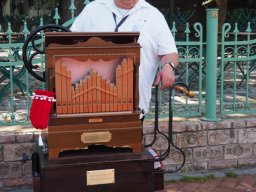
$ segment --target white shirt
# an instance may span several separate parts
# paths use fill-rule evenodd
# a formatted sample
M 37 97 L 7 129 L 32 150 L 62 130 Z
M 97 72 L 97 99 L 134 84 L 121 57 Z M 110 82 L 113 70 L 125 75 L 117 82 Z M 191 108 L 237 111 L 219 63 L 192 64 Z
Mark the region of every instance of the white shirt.
M 127 12 L 129 16 L 119 28 L 118 32 L 139 32 L 140 34 L 138 42 L 141 46 L 140 57 L 139 80 L 139 107 L 146 112 L 148 112 L 151 96 L 151 87 L 154 81 L 155 75 L 159 65 L 159 60 L 158 56 L 173 53 L 177 53 L 175 42 L 168 25 L 164 17 L 160 11 L 148 3 L 144 0 L 139 0 L 137 4 L 132 9 Z M 76 19 L 71 27 L 71 31 L 78 32 L 114 32 L 116 25 L 115 21 L 113 17 L 113 12 L 116 16 L 117 24 L 124 17 L 114 4 L 114 0 L 95 0 L 87 5 Z

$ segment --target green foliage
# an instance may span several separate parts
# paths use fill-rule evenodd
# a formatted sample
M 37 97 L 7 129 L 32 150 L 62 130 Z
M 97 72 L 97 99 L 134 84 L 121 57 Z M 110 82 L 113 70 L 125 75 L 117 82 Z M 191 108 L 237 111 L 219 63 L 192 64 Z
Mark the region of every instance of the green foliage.
M 202 5 L 206 5 L 214 1 L 218 2 L 216 1 L 218 0 L 205 0 L 207 1 L 203 1 L 202 4 Z M 251 4 L 256 3 L 256 0 L 247 0 L 247 2 L 249 5 L 253 5 Z
M 29 19 L 23 16 L 19 15 L 6 15 L 4 16 L 0 15 L 0 19 L 2 28 L 2 32 L 3 30 L 4 32 L 7 30 L 8 22 L 12 23 L 11 24 L 11 27 L 13 32 L 21 32 L 24 26 L 24 21 L 27 20 L 28 30 L 32 31 L 31 30 L 39 26 L 40 24 L 40 20 L 41 16 L 35 16 Z M 54 23 L 53 19 L 50 17 L 46 15 L 42 16 L 42 17 L 45 24 L 48 23 Z
M 206 5 L 216 0 L 208 0 L 206 1 L 205 1 L 201 4 L 205 6 Z
M 217 177 L 213 174 L 208 174 L 210 175 L 202 176 L 183 176 L 180 180 L 180 181 L 188 183 L 186 182 L 205 182 L 211 179 L 213 179 Z
M 60 0 L 48 0 L 48 2 L 51 6 L 55 6 L 59 4 L 60 4 Z
M 248 0 L 248 4 L 251 5 L 254 3 L 256 3 L 256 0 Z
M 164 183 L 166 184 L 173 183 L 171 184 L 177 183 L 177 180 L 173 179 L 169 180 Z
M 227 176 L 225 177 L 237 177 L 239 175 L 236 173 L 232 172 L 228 172 L 224 174 Z

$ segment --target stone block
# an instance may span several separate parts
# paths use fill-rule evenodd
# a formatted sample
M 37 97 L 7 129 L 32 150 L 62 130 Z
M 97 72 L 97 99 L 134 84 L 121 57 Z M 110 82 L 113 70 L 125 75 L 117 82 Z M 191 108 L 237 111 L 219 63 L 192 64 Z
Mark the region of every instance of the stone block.
M 254 155 L 256 159 L 256 143 L 254 143 Z
M 232 126 L 232 122 L 229 120 L 225 120 L 217 122 L 217 127 L 218 129 L 222 129 L 231 128 Z
M 200 163 L 186 164 L 182 169 L 183 171 L 187 173 L 192 172 L 197 172 L 206 171 L 207 169 L 207 163 L 203 162 L 205 163 Z
M 30 178 L 17 178 L 13 179 L 4 179 L 3 182 L 3 186 L 6 187 L 17 187 L 21 186 L 19 187 L 26 185 L 32 185 L 32 179 Z M 24 190 L 20 190 L 21 192 Z
M 160 151 L 164 150 L 168 148 L 168 144 L 167 139 L 162 136 L 158 134 L 157 135 L 155 141 L 154 140 L 154 136 L 152 133 L 151 135 L 147 135 L 147 137 L 145 137 L 145 144 L 151 144 L 153 141 L 154 145 L 153 143 L 153 148 L 158 151 Z
M 232 121 L 232 127 L 235 128 L 239 129 L 244 128 L 246 128 L 247 124 L 246 120 L 240 119 L 238 120 L 236 120 Z
M 152 126 L 147 126 L 143 125 L 143 134 L 146 135 L 144 134 L 148 135 L 146 134 L 152 134 L 154 131 L 154 127 Z
M 144 144 L 147 145 L 145 144 L 150 144 L 153 140 L 154 139 L 154 135 L 152 134 L 144 134 L 143 141 Z
M 167 123 L 160 122 L 162 123 L 158 124 L 158 128 L 160 131 L 160 132 L 164 133 L 168 133 L 168 123 L 166 122 Z M 154 127 L 155 127 L 155 126 L 154 125 Z M 153 130 L 154 132 L 154 129 Z
M 0 145 L 0 161 L 3 161 L 3 145 Z
M 210 161 L 223 160 L 224 158 L 224 154 L 223 147 L 221 146 L 215 146 L 213 147 L 202 147 L 194 148 L 193 151 L 193 158 L 195 162 L 203 162 Z
M 187 131 L 187 124 L 184 122 L 173 122 L 173 132 L 178 133 L 179 133 Z M 168 126 L 167 127 L 168 129 Z
M 255 127 L 256 129 L 256 120 L 254 119 L 248 119 L 247 122 L 247 127 Z
M 238 167 L 241 167 L 242 168 L 255 166 L 256 162 L 255 158 L 254 157 L 252 158 L 238 159 Z
M 159 150 L 163 150 L 167 149 L 168 146 L 167 139 L 162 136 L 158 134 L 157 135 L 157 136 L 153 146 L 154 149 Z M 152 134 L 146 134 L 148 135 L 144 135 L 144 140 L 144 144 L 148 144 L 147 145 L 152 143 L 154 139 L 154 135 Z M 172 140 L 175 145 L 176 145 L 176 134 L 173 134 L 172 136 Z M 166 135 L 167 137 L 169 136 L 167 135 Z
M 246 128 L 244 129 L 239 129 L 238 132 L 238 142 L 241 143 L 256 143 L 256 128 Z
M 14 143 L 15 141 L 15 135 L 10 135 L 6 134 L 8 135 L 3 134 L 5 135 L 0 135 L 0 143 L 3 143 L 1 144 L 6 143 Z
M 237 166 L 237 160 L 225 160 L 223 161 L 219 161 L 209 162 L 208 165 L 208 169 L 211 170 L 220 170 L 232 168 L 236 168 Z
M 22 167 L 21 162 L 3 162 L 1 163 L 0 164 L 0 179 L 5 178 L 14 178 L 21 177 L 22 175 Z
M 248 143 L 244 144 L 232 144 L 224 146 L 224 159 L 230 159 L 245 158 L 249 158 L 253 156 L 253 144 L 251 143 Z
M 28 162 L 22 164 L 22 173 L 23 177 L 30 178 L 32 178 L 32 161 L 28 161 Z
M 235 129 L 225 129 L 221 130 L 208 131 L 208 144 L 211 145 L 217 145 L 233 143 L 237 143 L 238 141 L 237 134 L 237 130 Z
M 33 143 L 20 143 L 18 144 L 8 144 L 4 145 L 3 150 L 4 161 L 14 161 L 21 160 L 22 158 L 23 153 L 27 153 L 25 154 L 30 155 L 35 151 L 35 144 Z
M 217 129 L 217 123 L 215 122 L 203 122 L 202 125 L 203 130 L 208 130 Z
M 202 131 L 203 129 L 200 122 L 196 122 L 192 121 L 194 122 L 188 122 L 187 125 L 187 131 L 191 132 L 190 131 L 192 132 L 195 131 Z
M 207 135 L 206 131 L 200 131 L 196 132 L 189 132 L 185 133 L 177 134 L 177 146 L 183 148 L 191 147 L 195 147 L 206 146 L 207 144 Z
M 178 165 L 182 163 L 183 161 L 183 157 L 180 151 L 176 150 L 177 149 L 172 148 L 170 151 L 168 158 L 165 159 L 164 162 L 165 165 L 173 164 L 174 165 Z M 185 154 L 185 163 L 192 163 L 192 149 L 182 149 Z
M 172 128 L 173 132 L 177 133 L 179 132 L 183 132 L 187 130 L 187 123 L 183 122 L 173 122 Z M 166 133 L 168 133 L 169 129 L 169 126 L 168 121 L 164 121 L 163 123 L 162 121 L 158 123 L 158 128 L 161 132 Z M 146 126 L 144 123 L 143 127 L 143 131 L 145 134 L 148 133 L 153 133 L 154 131 L 154 124 L 153 122 L 150 126 L 147 122 Z
M 31 134 L 20 134 L 16 135 L 16 141 L 20 143 L 25 142 L 33 142 L 34 140 L 34 134 L 30 133 Z

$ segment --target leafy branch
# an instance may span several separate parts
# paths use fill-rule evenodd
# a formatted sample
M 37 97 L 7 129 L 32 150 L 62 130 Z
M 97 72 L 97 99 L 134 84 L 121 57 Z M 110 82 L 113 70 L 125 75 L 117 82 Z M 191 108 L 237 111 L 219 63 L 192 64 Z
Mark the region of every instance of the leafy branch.
M 206 1 L 205 1 L 201 4 L 204 6 L 216 0 L 208 0 Z

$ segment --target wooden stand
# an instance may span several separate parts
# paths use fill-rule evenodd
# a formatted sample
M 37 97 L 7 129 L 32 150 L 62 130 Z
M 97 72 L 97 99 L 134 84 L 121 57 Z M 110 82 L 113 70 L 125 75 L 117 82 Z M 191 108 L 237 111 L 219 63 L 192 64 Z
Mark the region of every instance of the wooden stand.
M 129 192 L 133 191 L 146 192 L 150 192 L 154 190 L 153 174 L 153 160 L 151 155 L 146 150 L 139 154 L 137 153 L 121 152 L 112 154 L 108 152 L 105 154 L 91 154 L 80 156 L 73 156 L 51 160 L 47 160 L 47 158 L 40 157 L 41 161 L 41 170 L 39 170 L 39 176 L 33 178 L 34 188 L 34 192 L 50 192 L 55 191 L 68 192 L 72 191 L 77 192 L 83 191 L 90 192 L 112 192 L 116 191 Z
M 158 170 L 154 170 L 154 190 L 164 190 L 164 173 L 162 169 Z

